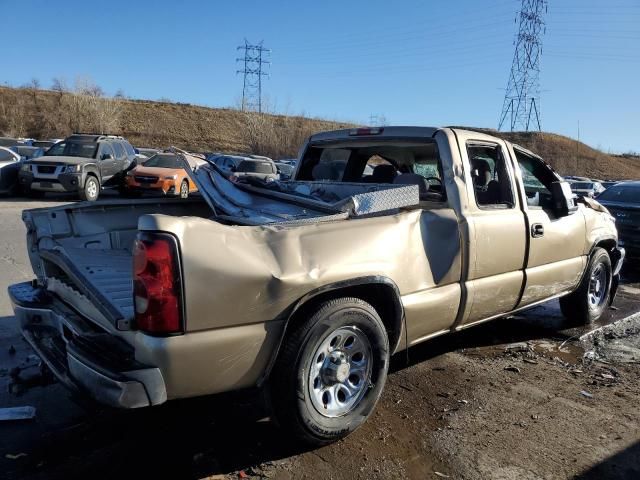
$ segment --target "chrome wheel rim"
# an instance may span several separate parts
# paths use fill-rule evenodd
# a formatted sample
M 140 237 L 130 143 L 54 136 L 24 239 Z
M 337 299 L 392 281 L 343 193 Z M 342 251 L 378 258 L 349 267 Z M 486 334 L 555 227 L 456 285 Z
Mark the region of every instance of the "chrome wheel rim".
M 308 379 L 309 394 L 313 405 L 320 414 L 326 417 L 337 417 L 347 414 L 357 406 L 371 384 L 372 354 L 371 344 L 367 336 L 357 327 L 350 326 L 336 329 L 322 339 L 312 358 Z
M 97 194 L 97 186 L 95 182 L 90 180 L 88 185 L 87 188 L 87 192 L 89 197 L 92 198 L 96 196 Z
M 607 272 L 603 265 L 599 264 L 594 269 L 590 276 L 588 292 L 588 299 L 590 307 L 595 308 L 601 306 L 605 299 L 608 285 L 608 277 Z

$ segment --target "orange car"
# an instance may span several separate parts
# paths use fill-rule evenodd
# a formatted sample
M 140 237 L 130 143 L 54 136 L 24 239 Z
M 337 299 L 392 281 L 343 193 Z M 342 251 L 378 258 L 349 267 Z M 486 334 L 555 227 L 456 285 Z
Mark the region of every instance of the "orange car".
M 125 182 L 128 191 L 132 193 L 141 193 L 145 191 L 153 191 L 160 192 L 166 195 L 180 196 L 182 198 L 187 198 L 190 193 L 197 191 L 197 188 L 183 167 L 184 164 L 176 153 L 163 152 L 154 155 L 147 160 L 144 164 L 138 165 L 127 173 Z

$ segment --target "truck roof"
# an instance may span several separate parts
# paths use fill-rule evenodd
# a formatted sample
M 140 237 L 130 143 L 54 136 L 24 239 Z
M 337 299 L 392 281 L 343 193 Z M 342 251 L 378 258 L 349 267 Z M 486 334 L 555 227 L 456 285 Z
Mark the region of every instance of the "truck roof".
M 345 139 L 351 139 L 359 137 L 378 138 L 401 137 L 432 137 L 441 128 L 435 127 L 399 126 L 387 126 L 383 127 L 363 127 L 344 129 L 322 132 L 315 134 L 310 137 L 310 142 L 320 142 L 328 140 Z

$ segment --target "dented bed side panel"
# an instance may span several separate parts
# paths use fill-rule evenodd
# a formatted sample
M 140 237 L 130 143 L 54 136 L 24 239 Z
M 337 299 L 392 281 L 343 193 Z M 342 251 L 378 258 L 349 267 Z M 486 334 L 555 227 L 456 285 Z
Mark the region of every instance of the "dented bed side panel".
M 459 282 L 461 271 L 461 257 L 457 218 L 452 209 L 412 210 L 393 215 L 355 220 L 322 223 L 291 227 L 266 226 L 260 227 L 227 226 L 198 218 L 178 218 L 160 215 L 145 216 L 140 219 L 139 230 L 169 231 L 178 236 L 183 262 L 187 331 L 194 331 L 270 321 L 278 318 L 299 299 L 314 289 L 338 282 L 368 276 L 383 276 L 395 283 L 403 296 Z M 417 322 L 429 322 L 429 318 L 420 318 L 420 309 L 413 301 L 415 311 L 410 320 Z M 413 325 L 408 325 L 408 334 L 412 336 Z

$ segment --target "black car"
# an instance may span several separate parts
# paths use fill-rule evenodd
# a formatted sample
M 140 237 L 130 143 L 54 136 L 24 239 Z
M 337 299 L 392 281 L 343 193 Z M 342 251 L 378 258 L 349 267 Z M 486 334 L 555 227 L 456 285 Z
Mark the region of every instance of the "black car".
M 49 148 L 41 157 L 26 161 L 22 164 L 19 174 L 20 184 L 24 191 L 33 196 L 41 196 L 46 192 L 75 192 L 84 200 L 93 201 L 97 199 L 102 188 L 107 187 L 122 187 L 124 183 L 124 176 L 135 160 L 135 151 L 129 142 L 122 137 L 111 135 L 75 134 Z
M 631 181 L 616 184 L 612 186 L 599 195 L 597 200 L 607 208 L 615 218 L 619 236 L 619 242 L 620 246 L 625 248 L 628 260 L 640 261 L 640 181 Z

